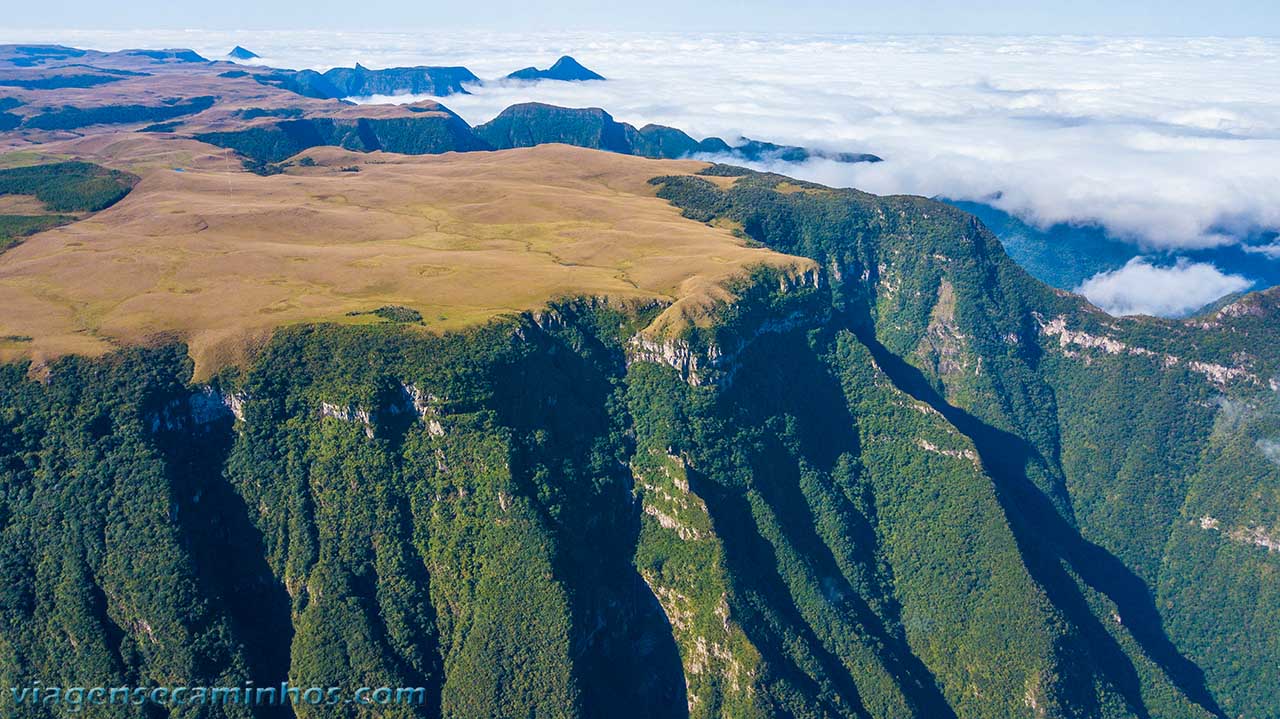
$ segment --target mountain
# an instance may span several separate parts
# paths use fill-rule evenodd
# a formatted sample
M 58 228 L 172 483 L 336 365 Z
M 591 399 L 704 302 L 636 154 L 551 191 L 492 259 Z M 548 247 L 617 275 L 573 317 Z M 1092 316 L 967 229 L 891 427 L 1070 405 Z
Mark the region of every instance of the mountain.
M 573 58 L 567 55 L 560 57 L 548 70 L 541 70 L 532 66 L 508 74 L 506 79 L 521 80 L 544 80 L 575 81 L 606 80 L 603 76 L 586 68 Z
M 410 688 L 416 701 L 382 711 L 404 717 L 664 717 L 1278 719 L 1280 709 L 1280 290 L 1249 293 L 1188 319 L 1116 318 L 1026 273 L 975 215 L 926 197 L 878 196 L 725 165 L 637 157 L 704 146 L 672 127 L 631 128 L 600 111 L 525 106 L 481 131 L 434 103 L 369 107 L 306 97 L 255 81 L 256 68 L 89 54 L 46 47 L 0 50 L 0 68 L 39 81 L 88 56 L 96 68 L 147 74 L 75 91 L 16 87 L 6 110 L 26 120 L 68 107 L 95 117 L 214 98 L 153 132 L 128 121 L 6 131 L 0 206 L 21 235 L 0 263 L 0 672 L 19 699 L 24 688 L 148 686 Z M 361 717 L 372 713 L 353 704 L 283 707 L 242 704 L 138 709 L 158 716 Z M 43 719 L 79 712 L 44 701 L 11 713 Z M 212 142 L 271 164 L 248 173 Z M 448 153 L 462 142 L 489 148 L 491 139 L 537 147 Z M 612 152 L 546 143 L 558 138 L 610 147 Z
M 236 45 L 227 55 L 227 57 L 237 60 L 250 60 L 259 58 L 259 55 L 242 47 L 243 46 Z
M 476 135 L 496 149 L 533 146 L 548 143 L 561 143 L 632 155 L 629 126 L 616 122 L 609 113 L 599 108 L 567 108 L 539 103 L 524 103 L 509 107 L 493 119 L 474 128 Z
M 133 57 L 144 58 L 155 61 L 162 62 L 191 63 L 208 63 L 207 59 L 188 49 L 169 49 L 161 50 L 139 49 L 137 50 L 123 50 L 122 54 Z
M 455 260 L 431 255 L 431 236 L 406 232 L 426 262 L 480 274 L 455 286 L 510 287 L 519 265 L 463 258 L 503 240 L 480 227 L 514 220 L 537 251 L 539 223 L 595 217 L 551 247 L 595 257 L 587 264 L 564 257 L 565 278 L 582 277 L 616 241 L 575 249 L 585 237 L 666 238 L 679 227 L 731 239 L 698 221 L 731 226 L 800 264 L 743 273 L 696 305 L 567 298 L 437 337 L 395 323 L 285 326 L 234 372 L 202 367 L 211 384 L 192 384 L 186 346 L 160 344 L 56 361 L 37 370 L 20 361 L 0 373 L 3 467 L 5 672 L 57 685 L 88 675 L 110 684 L 172 675 L 194 682 L 359 686 L 366 678 L 425 689 L 420 715 L 955 717 L 1275 716 L 1277 609 L 1275 495 L 1280 473 L 1265 444 L 1280 431 L 1268 379 L 1279 370 L 1276 293 L 1251 295 L 1204 321 L 1115 320 L 1028 277 L 970 215 L 918 197 L 881 198 L 722 167 L 655 177 L 659 195 L 682 210 L 659 231 L 634 211 L 661 201 L 634 193 L 639 159 L 563 147 L 508 152 L 565 154 L 554 167 L 524 164 L 531 154 L 457 155 L 388 168 L 368 163 L 344 192 L 344 207 L 384 201 L 395 181 L 439 177 L 433 194 L 407 187 L 403 198 L 432 197 L 442 237 L 469 237 Z M 184 205 L 209 225 L 189 239 L 197 251 L 232 240 L 325 247 L 378 242 L 356 262 L 385 256 L 399 216 L 359 212 L 348 241 L 337 214 L 263 235 L 213 211 L 200 177 L 174 178 L 196 194 Z M 137 237 L 96 251 L 129 252 L 151 223 L 182 223 L 147 209 L 177 189 L 152 180 L 81 232 Z M 269 195 L 309 181 L 336 188 L 325 157 L 284 184 L 244 175 L 234 183 L 267 213 Z M 227 296 L 180 300 L 200 312 L 164 315 L 204 329 L 211 309 L 255 294 L 229 288 Z M 375 301 L 431 303 L 434 293 L 373 283 Z M 271 202 L 297 219 L 321 207 L 313 200 Z M 312 262 L 274 280 L 314 282 L 324 267 Z M 20 313 L 35 344 L 49 342 L 37 313 Z M 21 271 L 50 273 L 34 244 Z
M 296 71 L 281 71 L 257 76 L 259 81 L 287 89 L 309 97 L 337 99 L 375 95 L 393 95 L 410 94 L 442 97 L 454 94 L 469 94 L 464 85 L 482 82 L 477 76 L 465 67 L 434 67 L 430 66 L 396 67 L 379 70 L 369 70 L 358 63 L 352 68 L 333 68 L 321 74 L 310 70 Z M 604 78 L 583 67 L 567 55 L 546 71 L 529 68 L 513 73 L 507 77 L 519 79 L 588 80 Z
M 741 159 L 753 162 L 778 161 L 795 163 L 804 162 L 815 158 L 844 163 L 856 163 L 865 162 L 872 163 L 884 161 L 879 156 L 866 153 L 832 152 L 795 146 L 779 145 L 773 143 L 743 138 L 743 142 L 732 148 L 732 153 Z
M 275 71 L 254 76 L 258 82 L 282 88 L 307 97 L 323 99 L 338 99 L 376 95 L 412 94 L 442 96 L 453 94 L 467 94 L 464 83 L 480 82 L 478 78 L 464 67 L 399 67 L 380 70 L 370 70 L 357 63 L 354 68 L 333 68 L 323 73 L 318 73 L 312 70 L 292 71 Z
M 194 139 L 232 149 L 256 164 L 278 163 L 308 148 L 331 145 L 364 152 L 380 150 L 412 154 L 511 149 L 556 143 L 652 158 L 676 159 L 698 154 L 713 154 L 744 159 L 765 159 L 764 145 L 788 156 L 845 157 L 845 161 L 879 161 L 874 156 L 826 152 L 753 141 L 736 149 L 717 137 L 698 141 L 676 128 L 650 124 L 638 130 L 630 124 L 618 122 L 601 108 L 568 108 L 538 103 L 524 103 L 509 107 L 492 120 L 473 128 L 445 106 L 430 102 L 379 110 L 347 106 L 338 111 L 288 112 L 288 119 L 276 119 L 228 130 L 191 128 Z M 266 111 L 237 115 L 237 119 L 253 119 L 280 116 Z M 327 84 L 328 79 L 316 74 L 310 79 Z
M 751 161 L 774 159 L 794 162 L 818 156 L 840 162 L 877 162 L 882 160 L 874 155 L 854 153 L 835 153 L 749 140 L 738 146 L 731 146 L 719 138 L 707 138 L 699 142 L 677 128 L 650 124 L 638 130 L 628 123 L 619 123 L 607 112 L 599 108 L 566 108 L 540 103 L 523 103 L 509 107 L 492 120 L 474 128 L 477 135 L 495 149 L 530 146 L 555 142 L 640 156 L 673 159 L 701 153 L 726 155 L 730 158 Z
M 464 83 L 479 82 L 479 78 L 464 67 L 399 67 L 380 70 L 370 70 L 357 63 L 354 68 L 333 68 L 323 74 L 324 78 L 338 89 L 341 97 L 406 94 L 425 94 L 435 96 L 444 96 L 457 93 L 466 94 Z
M 310 69 L 300 71 L 278 70 L 247 75 L 256 82 L 281 89 L 304 97 L 318 99 L 340 99 L 344 97 L 343 91 L 331 82 L 322 74 Z M 246 75 L 238 75 L 235 77 L 245 77 Z M 242 71 L 230 71 L 236 73 Z
M 199 141 L 231 149 L 258 164 L 278 163 L 310 148 L 322 146 L 334 146 L 361 152 L 385 151 L 414 155 L 472 151 L 490 149 L 489 145 L 477 138 L 461 118 L 441 106 L 419 105 L 417 111 L 401 117 L 318 116 L 275 120 L 245 129 L 221 132 L 198 132 L 193 137 Z

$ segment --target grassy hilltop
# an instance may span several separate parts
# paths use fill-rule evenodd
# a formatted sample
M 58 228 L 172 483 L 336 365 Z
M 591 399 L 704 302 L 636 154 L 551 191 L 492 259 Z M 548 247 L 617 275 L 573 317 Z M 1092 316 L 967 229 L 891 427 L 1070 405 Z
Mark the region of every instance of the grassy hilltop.
M 0 257 L 0 683 L 7 686 L 254 685 L 423 686 L 426 704 L 388 708 L 177 707 L 168 717 L 647 717 L 1280 719 L 1280 292 L 1253 293 L 1186 321 L 1114 317 L 1028 276 L 973 215 L 920 197 L 879 197 L 721 165 L 649 159 L 564 145 L 415 156 L 379 150 L 389 128 L 412 147 L 426 147 L 447 115 L 436 107 L 363 109 L 299 96 L 178 50 L 139 55 L 5 47 L 0 58 L 37 85 L 64 85 L 96 63 L 60 105 L 156 104 L 177 91 L 221 99 L 172 126 L 100 124 L 62 131 L 27 127 L 49 89 L 22 88 L 18 129 L 0 133 L 0 215 L 50 218 Z M 196 139 L 203 132 L 230 132 L 276 154 L 266 162 Z M 333 133 L 297 145 L 276 123 L 321 118 Z M 5 714 L 52 719 L 70 711 L 28 706 Z M 595 138 L 574 128 L 543 127 L 549 137 Z M 89 709 L 85 716 L 147 716 Z

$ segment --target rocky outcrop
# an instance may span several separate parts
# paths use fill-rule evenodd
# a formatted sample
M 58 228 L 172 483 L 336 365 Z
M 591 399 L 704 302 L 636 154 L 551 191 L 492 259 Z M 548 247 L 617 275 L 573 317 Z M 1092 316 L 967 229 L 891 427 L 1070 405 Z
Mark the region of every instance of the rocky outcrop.
M 1242 526 L 1223 532 L 1221 520 L 1212 516 L 1206 515 L 1191 523 L 1206 531 L 1223 533 L 1229 540 L 1238 544 L 1254 546 L 1270 551 L 1280 552 L 1280 537 L 1262 527 L 1256 526 Z
M 374 419 L 375 413 L 371 410 L 364 409 L 351 405 L 339 405 L 321 401 L 318 414 L 323 418 L 331 418 L 350 423 L 358 423 L 363 425 L 367 437 L 373 438 L 375 434 L 374 427 Z
M 1212 384 L 1223 387 L 1235 382 L 1246 382 L 1260 386 L 1264 384 L 1258 376 L 1242 366 L 1225 366 L 1221 364 L 1190 360 L 1166 353 L 1158 353 L 1145 348 L 1131 345 L 1107 335 L 1098 335 L 1083 331 L 1072 330 L 1066 327 L 1066 318 L 1061 316 L 1046 322 L 1041 315 L 1035 314 L 1043 335 L 1056 338 L 1063 355 L 1069 357 L 1081 357 L 1087 365 L 1093 358 L 1088 355 L 1082 356 L 1075 348 L 1094 350 L 1105 355 L 1119 355 L 1124 354 L 1150 357 L 1166 368 L 1182 366 L 1195 373 L 1203 375 Z
M 173 399 L 162 407 L 148 415 L 147 423 L 152 432 L 171 431 L 188 431 L 208 427 L 219 422 L 244 419 L 244 396 L 240 394 L 222 392 L 211 386 L 206 385 L 197 387 L 189 394 Z
M 395 386 L 395 391 L 377 407 L 367 409 L 353 404 L 345 405 L 322 401 L 318 411 L 321 418 L 330 418 L 349 423 L 357 423 L 363 426 L 366 436 L 372 438 L 395 427 L 403 428 L 410 419 L 422 422 L 431 436 L 443 436 L 445 432 L 441 419 L 442 398 L 426 392 L 413 383 L 401 382 Z

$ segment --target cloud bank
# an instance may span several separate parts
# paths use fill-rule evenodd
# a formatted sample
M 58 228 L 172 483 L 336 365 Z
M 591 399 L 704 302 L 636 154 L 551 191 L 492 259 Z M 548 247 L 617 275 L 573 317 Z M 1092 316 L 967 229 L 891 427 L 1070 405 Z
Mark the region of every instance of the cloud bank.
M 1256 444 L 1259 450 L 1267 459 L 1276 464 L 1280 464 L 1280 442 L 1272 439 L 1260 439 Z
M 1195 263 L 1180 258 L 1173 266 L 1161 267 L 1142 257 L 1129 261 L 1123 268 L 1114 271 L 1098 273 L 1075 290 L 1112 315 L 1184 316 L 1224 296 L 1245 290 L 1253 286 L 1251 281 L 1238 275 L 1224 274 L 1210 263 Z
M 906 193 L 985 201 L 1041 227 L 1061 222 L 1099 225 L 1145 252 L 1174 252 L 1234 244 L 1248 233 L 1280 228 L 1280 39 L 1158 39 L 1014 37 L 574 33 L 512 35 L 491 33 L 190 32 L 182 33 L 26 32 L 0 30 L 0 41 L 49 40 L 108 49 L 136 46 L 190 46 L 209 57 L 221 57 L 236 43 L 260 53 L 263 63 L 286 67 L 437 65 L 464 64 L 486 79 L 532 64 L 543 66 L 568 53 L 611 79 L 607 83 L 491 83 L 443 101 L 471 123 L 485 122 L 511 103 L 530 101 L 605 108 L 621 121 L 674 125 L 699 138 L 714 135 L 878 154 L 888 161 L 872 165 L 846 165 L 820 160 L 771 168 L 818 182 L 881 193 Z M 1091 283 L 1097 293 L 1139 273 L 1154 290 L 1156 276 L 1196 283 L 1195 298 L 1230 284 L 1194 266 L 1162 271 L 1140 264 Z M 1154 297 L 1132 309 L 1149 310 L 1170 306 L 1174 298 Z M 1258 251 L 1258 262 L 1280 261 L 1280 249 Z M 421 98 L 405 97 L 374 99 L 403 102 Z
M 573 33 L 521 36 L 473 32 L 430 34 L 310 32 L 232 32 L 146 33 L 0 31 L 0 41 L 54 40 L 104 48 L 165 44 L 190 46 L 210 57 L 221 57 L 236 43 L 260 53 L 264 64 L 322 69 L 336 65 L 465 64 L 482 77 L 495 78 L 530 64 L 545 65 L 566 52 L 612 79 L 603 83 L 494 84 L 444 102 L 470 122 L 484 122 L 512 103 L 535 100 L 572 106 L 602 106 L 623 122 L 672 124 L 697 136 L 746 136 L 779 142 L 875 153 L 890 161 L 865 167 L 816 162 L 788 169 L 807 178 L 882 193 L 909 193 L 979 200 L 999 194 L 998 207 L 1041 225 L 1064 221 L 1099 224 L 1150 249 L 1204 247 L 1227 243 L 1244 230 L 1280 227 L 1280 39 L 1173 39 L 719 35 Z

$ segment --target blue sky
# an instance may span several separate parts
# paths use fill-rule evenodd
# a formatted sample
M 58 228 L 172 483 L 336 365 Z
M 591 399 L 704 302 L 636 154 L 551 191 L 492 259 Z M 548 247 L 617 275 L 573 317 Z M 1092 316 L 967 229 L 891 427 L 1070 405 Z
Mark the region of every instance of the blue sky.
M 254 0 L 187 1 L 151 0 L 106 3 L 101 0 L 8 1 L 0 27 L 103 29 L 150 28 L 390 30 L 487 29 L 504 31 L 607 30 L 772 32 L 1177 35 L 1280 35 L 1280 3 L 1275 0 L 1031 0 L 790 0 L 781 3 L 752 0 L 633 0 L 624 3 L 607 0 L 488 0 L 482 3 L 432 0 L 294 0 L 289 2 Z

